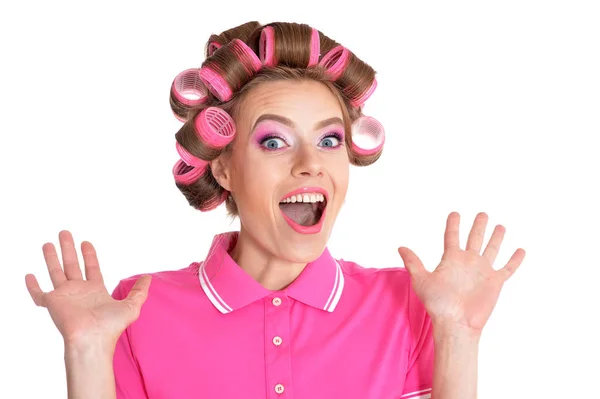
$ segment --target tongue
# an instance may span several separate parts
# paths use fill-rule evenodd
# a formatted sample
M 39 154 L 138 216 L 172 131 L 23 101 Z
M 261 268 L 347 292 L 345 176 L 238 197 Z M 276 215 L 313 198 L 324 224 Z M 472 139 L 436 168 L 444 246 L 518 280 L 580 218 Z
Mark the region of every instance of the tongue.
M 292 220 L 300 225 L 305 226 L 310 226 L 315 224 L 318 222 L 317 211 L 317 203 L 283 203 L 279 205 L 282 211 Z

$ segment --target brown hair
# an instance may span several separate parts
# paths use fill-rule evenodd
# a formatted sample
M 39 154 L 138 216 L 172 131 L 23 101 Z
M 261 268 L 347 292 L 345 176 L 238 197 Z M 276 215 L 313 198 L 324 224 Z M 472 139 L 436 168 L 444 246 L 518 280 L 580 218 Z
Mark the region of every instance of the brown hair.
M 345 138 L 350 162 L 354 165 L 365 166 L 374 163 L 380 156 L 382 150 L 370 156 L 361 155 L 353 151 L 352 144 L 351 127 L 353 122 L 363 115 L 361 107 L 352 105 L 353 101 L 365 93 L 373 84 L 375 77 L 375 70 L 350 52 L 347 67 L 341 75 L 333 80 L 324 67 L 317 65 L 308 67 L 309 63 L 312 28 L 305 24 L 277 22 L 265 25 L 252 21 L 226 31 L 218 35 L 211 35 L 205 47 L 206 59 L 202 65 L 219 72 L 233 92 L 232 98 L 227 101 L 221 101 L 208 90 L 206 101 L 198 105 L 189 106 L 178 101 L 171 90 L 170 103 L 175 116 L 186 122 L 175 135 L 178 144 L 194 156 L 210 162 L 224 152 L 231 151 L 233 142 L 222 149 L 212 148 L 200 140 L 195 130 L 194 119 L 203 110 L 209 107 L 219 107 L 236 119 L 244 100 L 253 88 L 265 82 L 285 80 L 313 80 L 325 84 L 337 98 L 341 106 L 346 133 Z M 195 181 L 190 184 L 175 183 L 192 207 L 202 210 L 209 209 L 224 197 L 228 214 L 233 217 L 238 215 L 237 206 L 232 196 L 220 186 L 207 165 L 205 172 Z M 247 66 L 244 59 L 234 52 L 232 43 L 237 39 L 243 41 L 254 53 L 258 55 L 260 35 L 265 26 L 272 26 L 275 36 L 274 57 L 277 61 L 275 66 L 261 68 L 257 73 Z M 319 31 L 320 51 L 319 60 L 339 44 L 326 36 Z M 184 165 L 182 172 L 192 168 Z

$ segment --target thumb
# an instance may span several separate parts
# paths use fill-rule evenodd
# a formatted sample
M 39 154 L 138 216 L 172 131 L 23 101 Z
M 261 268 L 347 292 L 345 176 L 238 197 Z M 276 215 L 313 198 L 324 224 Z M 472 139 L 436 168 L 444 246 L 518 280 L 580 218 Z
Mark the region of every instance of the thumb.
M 140 309 L 144 302 L 146 301 L 152 277 L 151 275 L 144 275 L 137 280 L 131 289 L 125 300 L 131 303 L 136 309 Z
M 420 280 L 424 275 L 428 273 L 424 267 L 421 261 L 413 251 L 406 247 L 399 247 L 398 251 L 404 263 L 405 267 L 408 271 L 412 278 L 416 281 Z

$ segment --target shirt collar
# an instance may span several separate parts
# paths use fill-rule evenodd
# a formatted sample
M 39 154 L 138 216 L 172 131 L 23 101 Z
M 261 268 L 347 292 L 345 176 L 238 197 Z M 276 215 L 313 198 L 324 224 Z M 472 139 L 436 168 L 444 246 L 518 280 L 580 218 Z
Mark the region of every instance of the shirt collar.
M 237 240 L 240 232 L 235 231 L 215 235 L 205 261 L 200 264 L 197 270 L 201 286 L 210 301 L 221 313 L 226 314 L 256 301 L 277 292 L 266 289 L 242 269 L 231 257 L 228 253 Z M 312 307 L 330 312 L 334 311 L 340 299 L 344 286 L 344 276 L 339 262 L 333 258 L 326 248 L 319 258 L 312 262 L 308 263 L 300 275 L 287 287 L 281 291 L 294 299 Z

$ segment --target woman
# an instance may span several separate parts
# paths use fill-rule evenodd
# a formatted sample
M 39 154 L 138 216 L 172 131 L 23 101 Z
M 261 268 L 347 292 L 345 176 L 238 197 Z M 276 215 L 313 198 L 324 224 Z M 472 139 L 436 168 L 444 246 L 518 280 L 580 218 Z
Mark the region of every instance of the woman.
M 82 242 L 86 281 L 82 276 L 70 232 L 59 233 L 64 272 L 52 244 L 42 246 L 55 291 L 43 293 L 33 275 L 26 275 L 26 284 L 36 305 L 46 307 L 64 338 L 69 398 L 173 398 L 196 397 L 219 398 L 476 398 L 478 341 L 504 283 L 521 264 L 526 252 L 519 248 L 505 267 L 497 271 L 491 268 L 506 230 L 498 224 L 481 256 L 487 214 L 477 215 L 464 251 L 459 246 L 459 215 L 453 211 L 447 219 L 444 256 L 434 272 L 428 272 L 414 253 L 404 246 L 398 249 L 406 268 L 370 269 L 331 256 L 326 245 L 348 187 L 349 164 L 369 165 L 381 155 L 384 134 L 376 120 L 362 115 L 362 106 L 376 87 L 375 70 L 343 47 L 308 25 L 288 23 L 261 24 L 250 22 L 209 38 L 202 69 L 185 71 L 176 78 L 171 89 L 171 108 L 184 125 L 175 137 L 181 159 L 173 169 L 176 184 L 193 207 L 205 212 L 225 202 L 230 215 L 241 217 L 241 230 L 216 235 L 205 260 L 181 269 L 122 279 L 111 295 L 106 291 L 92 243 Z M 377 141 L 369 147 L 359 140 L 366 131 Z

